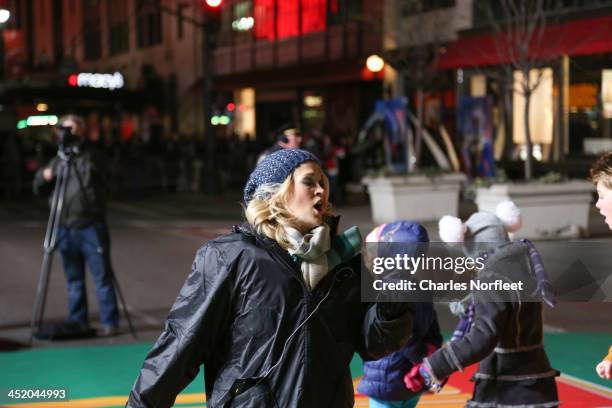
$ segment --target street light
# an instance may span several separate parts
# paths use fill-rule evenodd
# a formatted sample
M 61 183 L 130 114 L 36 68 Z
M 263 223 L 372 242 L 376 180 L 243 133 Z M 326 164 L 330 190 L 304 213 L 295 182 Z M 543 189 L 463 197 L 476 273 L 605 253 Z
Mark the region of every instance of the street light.
M 366 61 L 366 66 L 368 70 L 374 73 L 380 72 L 384 67 L 384 60 L 380 57 L 379 56 L 374 54 L 374 55 L 369 56 Z
M 3 24 L 7 22 L 10 18 L 10 11 L 6 9 L 0 9 L 0 24 Z

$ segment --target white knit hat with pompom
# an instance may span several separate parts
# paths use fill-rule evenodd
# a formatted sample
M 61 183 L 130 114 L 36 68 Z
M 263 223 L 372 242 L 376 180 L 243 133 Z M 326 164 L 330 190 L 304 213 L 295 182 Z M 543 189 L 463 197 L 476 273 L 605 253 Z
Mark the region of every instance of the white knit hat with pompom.
M 522 226 L 522 217 L 520 209 L 516 206 L 514 202 L 507 200 L 499 203 L 496 207 L 495 215 L 503 222 L 505 227 L 508 232 L 515 232 L 519 230 Z
M 464 241 L 465 235 L 467 229 L 460 219 L 454 216 L 446 215 L 441 218 L 439 222 L 439 235 L 442 241 L 449 243 L 460 243 Z

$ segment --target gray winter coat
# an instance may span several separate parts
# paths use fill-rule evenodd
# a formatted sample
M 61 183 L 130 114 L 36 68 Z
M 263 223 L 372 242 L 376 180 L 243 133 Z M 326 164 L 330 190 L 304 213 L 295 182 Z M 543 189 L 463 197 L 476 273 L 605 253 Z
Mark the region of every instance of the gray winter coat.
M 532 273 L 527 247 L 518 241 L 503 245 L 490 254 L 484 268 L 478 276 L 481 281 L 494 281 L 498 279 L 524 282 L 526 289 L 520 293 L 507 293 L 502 296 L 493 292 L 475 294 L 475 316 L 470 330 L 463 338 L 450 343 L 430 356 L 427 361 L 436 379 L 442 379 L 457 371 L 461 371 L 467 366 L 480 361 L 480 367 L 472 379 L 476 382 L 472 399 L 467 403 L 468 407 L 494 407 L 498 406 L 511 407 L 551 407 L 559 405 L 555 377 L 559 374 L 551 365 L 544 349 L 543 338 L 542 303 L 526 294 L 531 294 L 535 288 L 536 282 Z

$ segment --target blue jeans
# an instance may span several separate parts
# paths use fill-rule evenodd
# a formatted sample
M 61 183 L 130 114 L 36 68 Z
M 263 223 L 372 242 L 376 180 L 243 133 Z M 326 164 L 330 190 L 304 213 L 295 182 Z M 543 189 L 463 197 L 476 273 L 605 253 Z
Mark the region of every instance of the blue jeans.
M 386 401 L 378 400 L 374 398 L 370 397 L 369 400 L 370 404 L 370 408 L 415 408 L 420 398 L 420 394 L 410 399 L 403 401 Z
M 99 223 L 83 228 L 69 228 L 61 227 L 58 231 L 58 246 L 63 262 L 65 276 L 67 281 L 69 314 L 68 321 L 72 323 L 88 324 L 88 314 L 87 297 L 85 281 L 85 264 L 86 262 L 93 276 L 100 313 L 100 320 L 103 327 L 112 327 L 118 325 L 118 310 L 114 285 L 113 284 L 110 260 L 110 240 L 106 223 Z

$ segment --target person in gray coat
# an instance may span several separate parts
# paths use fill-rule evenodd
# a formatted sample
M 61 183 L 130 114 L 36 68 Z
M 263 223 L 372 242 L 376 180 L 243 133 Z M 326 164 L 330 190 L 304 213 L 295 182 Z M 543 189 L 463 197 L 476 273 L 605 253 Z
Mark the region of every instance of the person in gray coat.
M 555 377 L 560 373 L 552 368 L 544 348 L 543 339 L 542 300 L 553 306 L 554 300 L 537 251 L 528 240 L 511 242 L 508 232 L 516 231 L 521 225 L 520 211 L 512 202 L 504 202 L 499 204 L 496 214 L 483 211 L 473 214 L 463 225 L 459 219 L 445 217 L 440 222 L 440 235 L 443 241 L 463 242 L 463 252 L 470 256 L 483 256 L 485 260 L 484 266 L 475 277 L 482 282 L 493 282 L 500 279 L 506 282 L 524 282 L 523 290 L 473 292 L 474 317 L 470 328 L 462 338 L 452 341 L 425 359 L 420 371 L 428 388 L 438 389 L 453 372 L 460 371 L 473 363 L 480 362 L 479 368 L 473 379 L 475 383 L 472 399 L 467 402 L 467 407 L 554 407 L 559 405 Z

